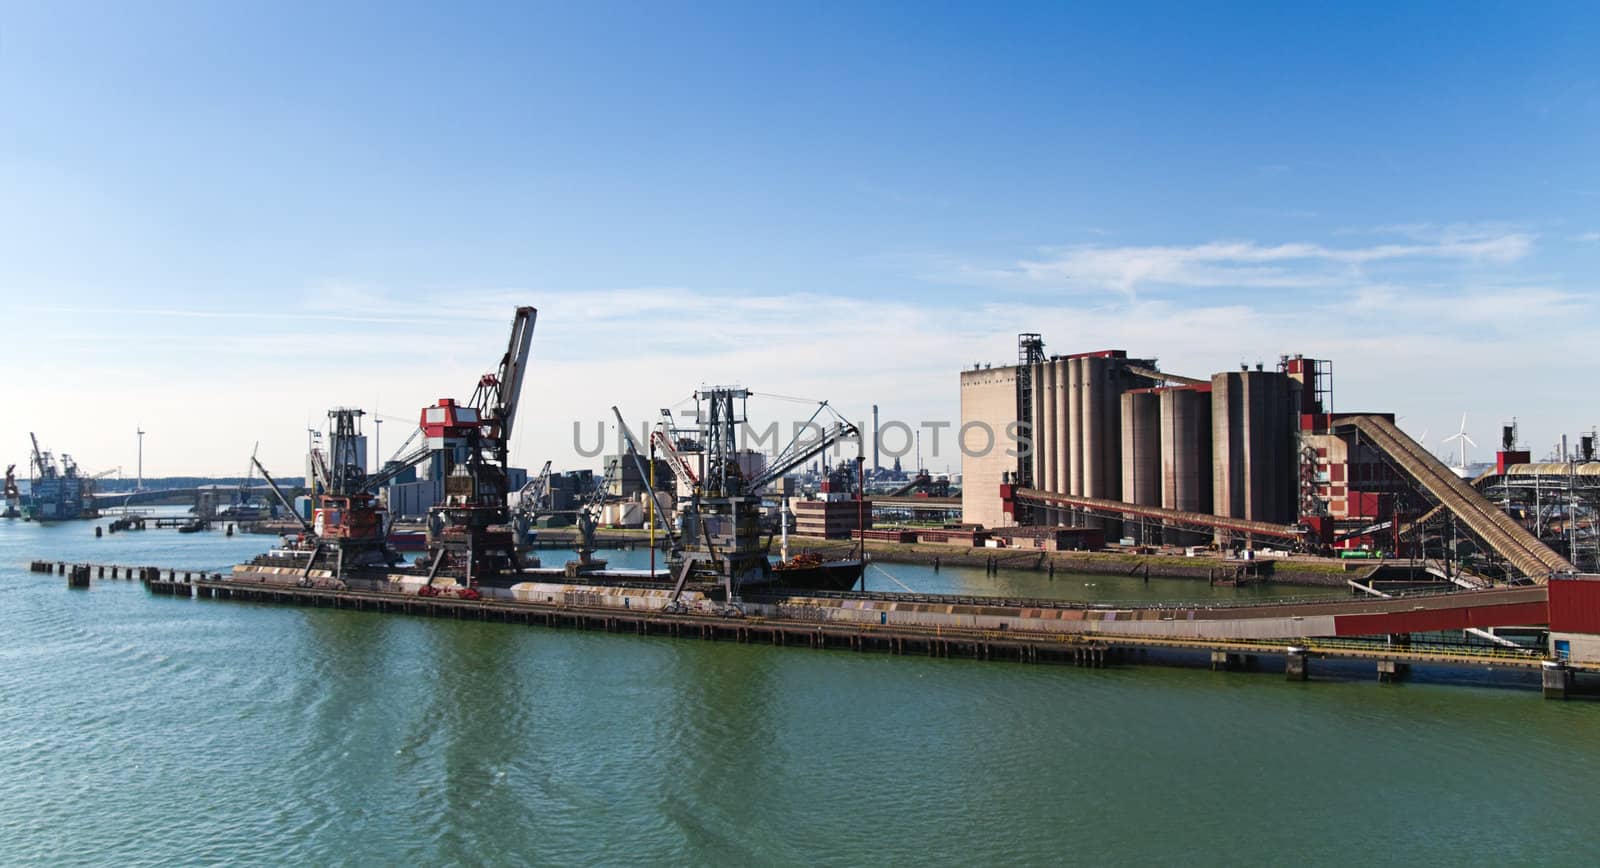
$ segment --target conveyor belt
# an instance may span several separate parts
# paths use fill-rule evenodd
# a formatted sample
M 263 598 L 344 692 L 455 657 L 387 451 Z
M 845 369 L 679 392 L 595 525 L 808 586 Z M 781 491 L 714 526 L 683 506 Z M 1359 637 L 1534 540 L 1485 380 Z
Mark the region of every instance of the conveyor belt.
M 1016 498 L 1030 502 L 1074 506 L 1106 514 L 1134 515 L 1193 526 L 1219 529 L 1262 537 L 1298 541 L 1306 535 L 1303 528 L 1209 514 L 1174 510 L 1116 500 L 1069 495 L 1037 489 L 1019 489 L 1014 492 Z
M 1186 386 L 1197 386 L 1210 385 L 1211 381 L 1207 379 L 1200 379 L 1178 375 L 1168 372 L 1164 372 L 1141 366 L 1129 365 L 1125 368 L 1131 373 L 1161 383 L 1174 383 Z
M 1386 419 L 1376 416 L 1353 416 L 1346 419 L 1373 445 L 1380 449 L 1463 523 L 1491 549 L 1524 575 L 1542 584 L 1552 572 L 1575 572 L 1575 567 L 1502 512 L 1440 461 Z
M 1441 503 L 1431 508 L 1416 520 L 1402 524 L 1399 530 L 1400 537 L 1407 540 L 1425 527 L 1442 513 L 1447 511 Z M 1475 489 L 1482 489 L 1483 483 L 1497 475 L 1492 468 L 1470 481 L 1470 485 Z

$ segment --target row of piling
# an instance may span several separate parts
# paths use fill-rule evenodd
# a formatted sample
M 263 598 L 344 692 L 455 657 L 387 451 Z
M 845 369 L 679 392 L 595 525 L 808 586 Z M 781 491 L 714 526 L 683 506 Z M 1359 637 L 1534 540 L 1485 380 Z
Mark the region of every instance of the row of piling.
M 220 574 L 194 570 L 189 571 L 170 568 L 164 571 L 160 568 L 152 566 L 133 566 L 43 561 L 31 561 L 28 570 L 33 573 L 65 576 L 69 587 L 88 587 L 91 579 L 107 579 L 139 581 L 147 585 L 185 583 L 208 579 L 217 580 L 221 578 Z

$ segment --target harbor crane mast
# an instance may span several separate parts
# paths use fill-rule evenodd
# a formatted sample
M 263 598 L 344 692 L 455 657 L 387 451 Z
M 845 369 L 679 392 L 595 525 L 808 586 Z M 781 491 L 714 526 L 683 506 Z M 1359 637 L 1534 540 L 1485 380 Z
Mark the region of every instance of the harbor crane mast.
M 546 460 L 539 474 L 528 479 L 513 499 L 508 498 L 508 503 L 513 509 L 512 521 L 516 545 L 523 550 L 530 546 L 533 524 L 540 516 L 550 514 L 551 507 L 552 460 Z M 524 552 L 522 558 L 524 563 L 533 566 L 531 556 Z
M 605 568 L 607 561 L 592 557 L 597 547 L 596 534 L 601 520 L 604 507 L 610 499 L 610 490 L 617 478 L 620 462 L 611 465 L 606 475 L 587 493 L 575 512 L 575 521 L 579 530 L 580 540 L 577 550 L 578 559 L 567 563 L 564 571 L 568 577 L 573 577 Z
M 465 579 L 469 586 L 488 575 L 521 569 L 512 531 L 503 527 L 509 522 L 507 470 L 510 438 L 514 429 L 537 313 L 531 305 L 516 308 L 507 349 L 496 371 L 481 376 L 469 404 L 463 405 L 444 398 L 422 411 L 421 425 L 431 450 L 442 453 L 443 460 L 433 469 L 444 477 L 444 501 L 429 510 L 431 562 L 428 584 L 443 570 Z

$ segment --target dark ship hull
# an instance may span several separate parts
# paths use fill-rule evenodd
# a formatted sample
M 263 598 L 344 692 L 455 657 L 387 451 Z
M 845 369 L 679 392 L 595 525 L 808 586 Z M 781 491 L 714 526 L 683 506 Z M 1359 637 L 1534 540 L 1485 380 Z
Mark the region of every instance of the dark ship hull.
M 841 560 L 802 565 L 798 564 L 775 566 L 770 573 L 773 584 L 787 588 L 830 591 L 849 591 L 859 585 L 865 565 L 859 560 Z

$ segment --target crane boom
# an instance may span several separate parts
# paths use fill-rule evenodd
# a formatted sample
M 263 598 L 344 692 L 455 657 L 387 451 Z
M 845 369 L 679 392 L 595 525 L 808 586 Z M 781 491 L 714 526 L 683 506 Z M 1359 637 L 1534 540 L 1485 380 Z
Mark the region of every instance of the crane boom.
M 784 451 L 761 473 L 750 479 L 745 486 L 747 491 L 757 491 L 801 465 L 806 461 L 841 441 L 859 437 L 859 429 L 851 423 L 840 421 L 824 431 L 816 440 L 806 443 L 797 436 Z
M 657 492 L 650 484 L 651 477 L 643 464 L 637 444 L 618 407 L 613 405 L 612 409 L 617 420 L 619 428 L 625 438 L 637 470 L 650 495 L 656 520 L 668 537 L 669 550 L 677 550 L 676 536 L 661 505 Z
M 533 515 L 539 512 L 540 506 L 548 495 L 551 478 L 552 460 L 546 460 L 539 474 L 529 479 L 517 492 L 516 505 L 518 511 L 524 514 Z
M 387 484 L 406 470 L 421 463 L 431 455 L 431 448 L 425 443 L 409 454 L 399 458 L 390 460 L 382 471 L 364 479 L 361 486 L 363 491 L 373 491 Z
M 315 536 L 312 526 L 297 512 L 271 476 L 256 457 L 252 455 L 251 462 L 260 472 L 278 500 L 296 519 L 308 536 Z
M 520 393 L 528 359 L 537 311 L 532 306 L 520 306 L 515 311 L 507 350 L 495 371 L 481 377 L 471 403 L 478 408 L 483 425 L 503 456 L 508 446 L 520 399 Z
M 30 438 L 32 442 L 32 462 L 37 472 L 38 478 L 42 478 L 46 476 L 46 471 L 45 464 L 42 452 L 38 444 L 35 432 L 30 432 Z
M 659 453 L 664 456 L 678 481 L 693 488 L 699 485 L 698 477 L 679 451 L 673 446 L 665 432 L 658 430 L 651 433 L 651 439 Z

